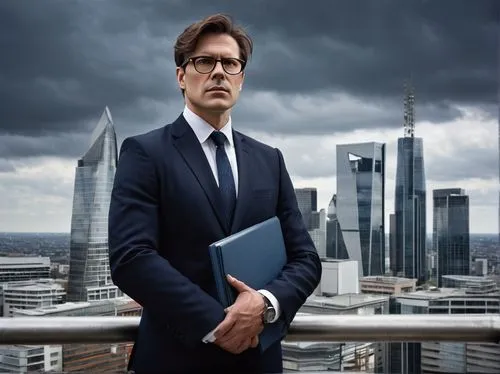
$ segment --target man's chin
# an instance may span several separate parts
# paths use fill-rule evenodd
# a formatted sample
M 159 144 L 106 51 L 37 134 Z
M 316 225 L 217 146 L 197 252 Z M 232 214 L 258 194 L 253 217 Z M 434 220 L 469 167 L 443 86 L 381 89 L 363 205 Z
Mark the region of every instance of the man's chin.
M 215 112 L 224 112 L 230 109 L 231 109 L 234 104 L 234 103 L 226 101 L 227 100 L 211 100 L 208 102 L 204 103 L 204 107 L 208 110 Z

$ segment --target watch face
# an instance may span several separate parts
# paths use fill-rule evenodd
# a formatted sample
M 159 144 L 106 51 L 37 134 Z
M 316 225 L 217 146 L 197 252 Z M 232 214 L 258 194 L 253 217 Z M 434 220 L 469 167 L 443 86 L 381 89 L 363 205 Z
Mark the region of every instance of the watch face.
M 270 307 L 265 311 L 265 313 L 264 318 L 265 322 L 269 323 L 271 321 L 275 318 L 275 313 L 276 315 L 274 308 Z

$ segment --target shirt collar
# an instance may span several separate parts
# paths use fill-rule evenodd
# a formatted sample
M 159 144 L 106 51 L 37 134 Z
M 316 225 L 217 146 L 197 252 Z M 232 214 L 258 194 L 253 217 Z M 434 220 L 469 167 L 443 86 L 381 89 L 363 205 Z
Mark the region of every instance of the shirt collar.
M 215 130 L 211 125 L 199 116 L 192 111 L 186 106 L 184 108 L 183 115 L 185 119 L 192 129 L 201 144 L 205 142 L 209 137 L 211 133 Z M 225 126 L 219 130 L 225 135 L 232 147 L 233 143 L 232 124 L 231 117 L 230 116 L 229 119 Z

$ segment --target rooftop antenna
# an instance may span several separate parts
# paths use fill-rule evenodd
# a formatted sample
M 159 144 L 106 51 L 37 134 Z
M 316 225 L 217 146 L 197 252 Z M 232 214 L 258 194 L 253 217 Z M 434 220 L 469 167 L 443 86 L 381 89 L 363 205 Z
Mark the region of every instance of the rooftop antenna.
M 414 117 L 415 113 L 414 108 L 414 104 L 415 100 L 414 91 L 412 84 L 412 80 L 411 75 L 409 80 L 405 81 L 404 88 L 405 88 L 404 105 L 404 137 L 414 137 L 414 132 L 415 128 Z

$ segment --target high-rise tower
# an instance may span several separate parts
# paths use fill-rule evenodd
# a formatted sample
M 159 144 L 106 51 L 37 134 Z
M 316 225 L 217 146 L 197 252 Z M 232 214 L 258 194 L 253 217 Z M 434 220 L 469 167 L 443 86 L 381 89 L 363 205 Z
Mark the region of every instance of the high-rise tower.
M 384 222 L 385 208 L 384 202 L 385 192 L 385 143 L 369 142 L 367 143 L 341 144 L 337 145 L 337 184 L 336 215 L 343 243 L 350 259 L 358 261 L 360 276 L 385 275 L 385 226 Z
M 70 265 L 67 297 L 68 301 L 90 301 L 114 298 L 122 295 L 118 288 L 112 284 L 110 273 L 108 249 L 108 213 L 117 160 L 117 144 L 115 132 L 110 110 L 106 107 L 91 137 L 90 145 L 84 156 L 78 160 L 75 177 L 71 230 L 70 255 Z
M 423 147 L 423 142 L 422 138 L 415 137 L 415 112 L 414 107 L 415 97 L 411 82 L 407 82 L 405 91 L 404 108 L 404 137 L 398 139 L 398 146 L 395 195 L 395 256 L 390 256 L 396 259 L 396 265 L 391 267 L 397 275 L 412 278 L 416 278 L 421 282 L 426 281 L 428 277 L 426 262 L 426 192 Z
M 437 189 L 433 190 L 433 248 L 437 253 L 438 257 L 437 276 L 437 287 L 443 287 L 443 276 L 448 275 L 470 275 L 470 264 L 471 260 L 470 251 L 469 206 L 469 196 L 465 194 L 464 190 L 460 188 L 450 188 L 446 189 Z

